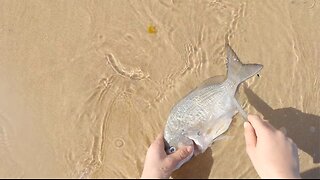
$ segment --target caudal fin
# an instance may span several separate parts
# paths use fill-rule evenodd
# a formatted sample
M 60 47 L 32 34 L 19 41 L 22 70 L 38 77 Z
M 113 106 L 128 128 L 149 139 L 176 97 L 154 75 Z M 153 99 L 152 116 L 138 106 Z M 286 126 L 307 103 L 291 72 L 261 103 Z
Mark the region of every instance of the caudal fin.
M 233 81 L 237 84 L 239 84 L 249 78 L 255 75 L 256 74 L 262 69 L 263 65 L 259 64 L 243 64 L 238 57 L 231 47 L 227 44 L 226 46 L 227 56 L 227 73 L 228 79 L 232 80 Z

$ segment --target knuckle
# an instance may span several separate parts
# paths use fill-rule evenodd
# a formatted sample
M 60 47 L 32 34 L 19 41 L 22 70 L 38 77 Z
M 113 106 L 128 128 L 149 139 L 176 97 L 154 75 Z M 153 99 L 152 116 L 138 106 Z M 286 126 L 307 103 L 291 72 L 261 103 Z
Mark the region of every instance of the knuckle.
M 180 159 L 184 159 L 188 154 L 187 150 L 182 150 L 179 155 Z

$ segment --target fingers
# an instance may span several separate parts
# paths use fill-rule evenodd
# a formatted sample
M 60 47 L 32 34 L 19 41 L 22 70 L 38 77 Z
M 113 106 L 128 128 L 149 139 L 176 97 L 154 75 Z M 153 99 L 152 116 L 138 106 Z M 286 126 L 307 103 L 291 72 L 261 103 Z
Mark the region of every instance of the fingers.
M 171 161 L 170 164 L 171 167 L 175 167 L 182 161 L 188 157 L 193 154 L 194 148 L 191 146 L 187 146 L 185 147 L 179 148 L 175 153 L 171 154 L 167 157 L 169 157 L 168 159 Z
M 255 132 L 258 137 L 261 133 L 265 132 L 265 130 L 269 130 L 270 132 L 270 130 L 274 131 L 275 130 L 272 126 L 267 120 L 264 120 L 257 115 L 250 115 L 252 114 L 248 115 L 248 120 L 252 126 L 255 131 Z
M 254 149 L 256 147 L 257 139 L 255 131 L 251 124 L 249 122 L 245 122 L 244 125 L 244 132 L 246 145 L 246 149 L 248 154 L 252 154 L 251 153 Z
M 186 147 L 180 148 L 174 153 L 170 155 L 168 156 L 170 156 L 176 160 L 179 161 L 183 160 L 188 157 L 192 152 L 193 154 L 193 148 L 192 146 L 188 146 Z
M 257 129 L 255 128 L 260 129 L 265 127 L 265 126 L 262 119 L 258 116 L 256 115 L 249 114 L 248 116 L 248 120 L 254 129 Z

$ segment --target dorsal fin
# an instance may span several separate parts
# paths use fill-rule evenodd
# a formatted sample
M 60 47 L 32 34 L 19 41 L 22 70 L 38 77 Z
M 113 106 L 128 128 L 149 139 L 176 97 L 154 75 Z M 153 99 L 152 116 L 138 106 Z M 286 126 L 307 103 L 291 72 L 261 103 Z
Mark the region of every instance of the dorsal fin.
M 215 76 L 207 79 L 198 86 L 197 89 L 201 89 L 212 85 L 215 84 L 219 84 L 223 82 L 226 78 L 226 76 L 222 75 L 217 75 L 219 76 Z

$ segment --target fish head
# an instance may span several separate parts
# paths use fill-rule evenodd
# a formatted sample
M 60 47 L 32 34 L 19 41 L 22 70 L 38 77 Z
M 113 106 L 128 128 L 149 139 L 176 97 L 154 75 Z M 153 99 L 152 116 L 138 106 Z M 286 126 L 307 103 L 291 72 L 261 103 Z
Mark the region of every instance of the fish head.
M 179 169 L 182 165 L 189 161 L 195 154 L 195 146 L 193 141 L 184 135 L 182 134 L 171 137 L 173 136 L 167 136 L 167 139 L 165 134 L 165 150 L 168 155 L 169 155 L 177 151 L 181 148 L 187 146 L 192 146 L 193 148 L 193 153 L 192 153 L 184 159 L 179 162 L 174 169 L 175 170 Z M 168 138 L 169 137 L 171 138 Z
M 182 133 L 176 133 L 178 134 L 173 134 L 173 136 L 171 136 L 168 134 L 166 135 L 165 133 L 165 150 L 167 154 L 171 154 L 175 152 L 180 148 L 186 146 L 190 146 L 194 147 L 194 144 L 192 140 L 187 137 Z

